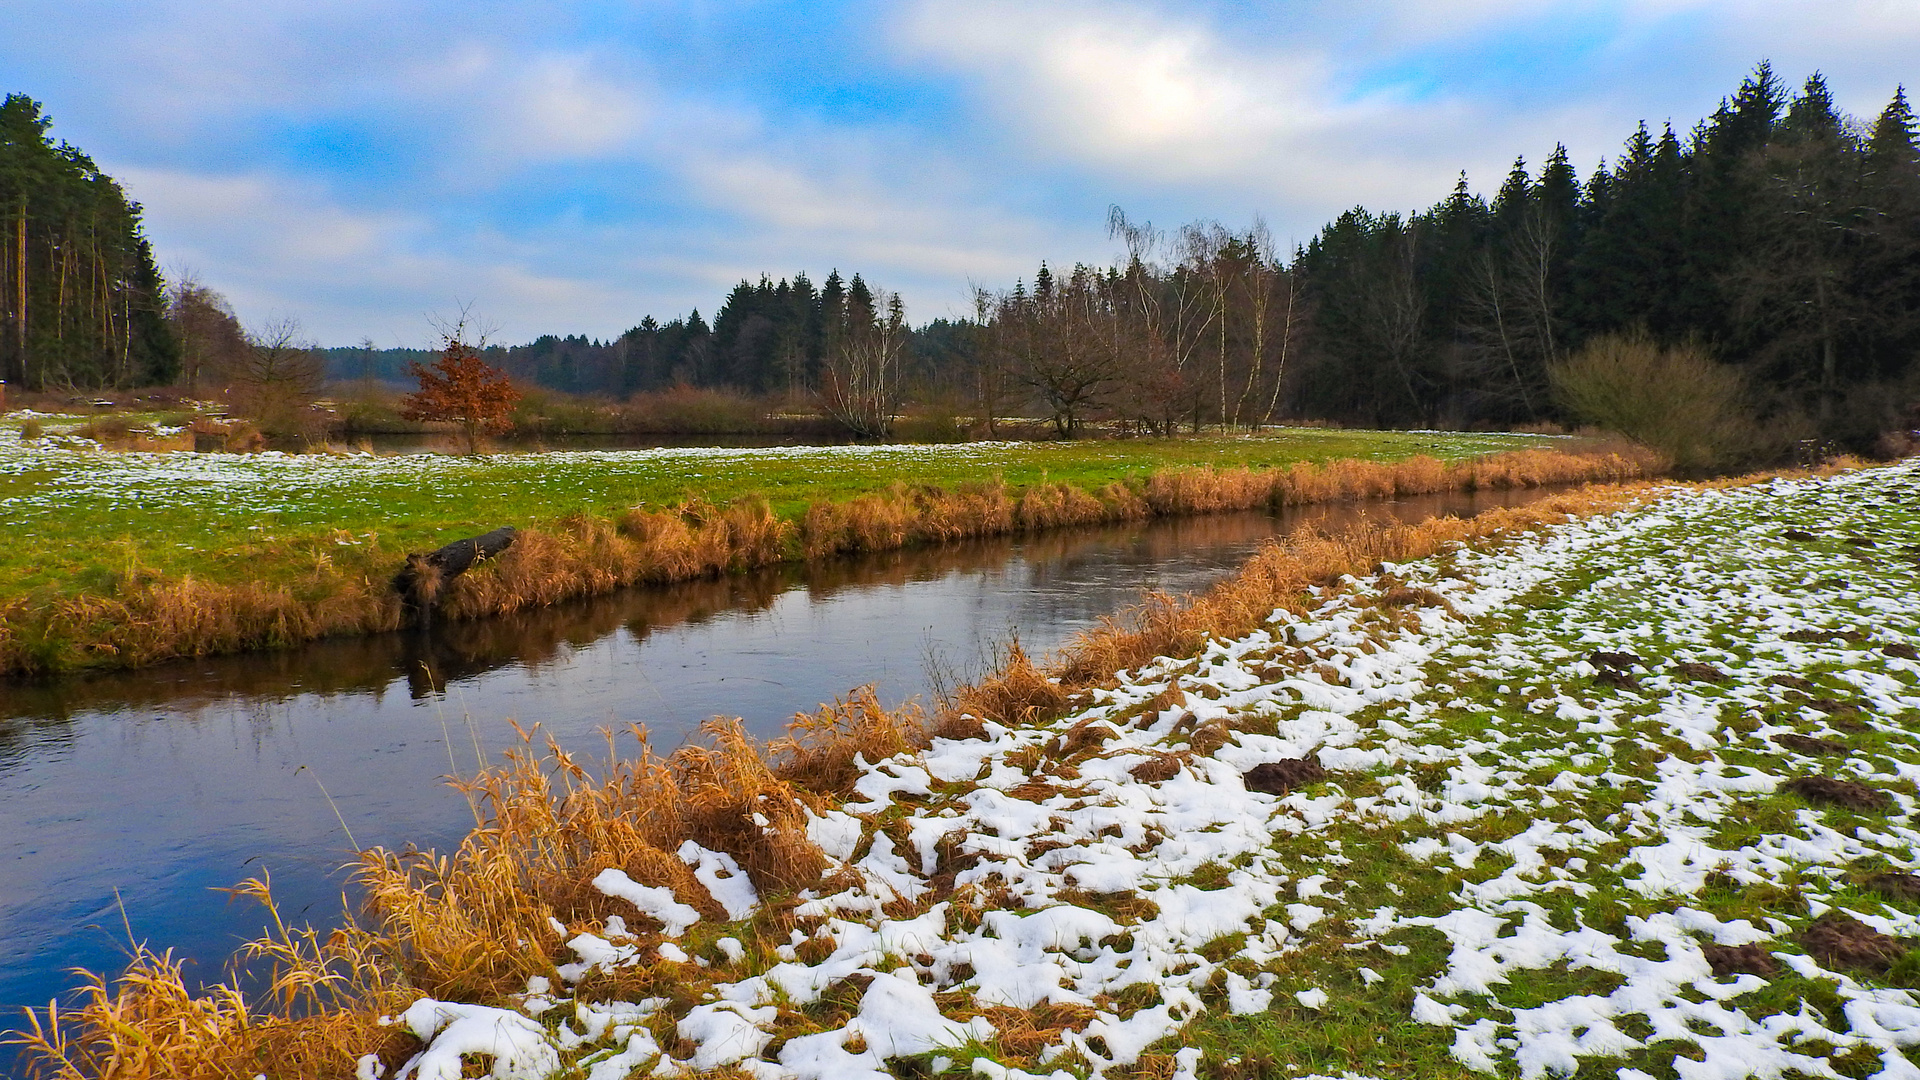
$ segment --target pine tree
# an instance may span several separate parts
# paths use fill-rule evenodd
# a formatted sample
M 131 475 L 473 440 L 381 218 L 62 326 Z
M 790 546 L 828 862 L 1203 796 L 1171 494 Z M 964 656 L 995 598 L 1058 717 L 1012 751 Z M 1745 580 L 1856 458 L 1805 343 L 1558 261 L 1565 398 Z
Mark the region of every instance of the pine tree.
M 1916 124 L 1915 117 L 1902 87 L 1896 87 L 1895 96 L 1876 119 L 1870 138 L 1867 151 L 1869 164 L 1877 172 L 1920 174 L 1920 146 L 1916 142 Z
M 1861 173 L 1858 148 L 1848 136 L 1823 78 L 1815 72 L 1790 104 L 1767 145 L 1750 149 L 1743 185 L 1748 192 L 1741 249 L 1729 261 L 1722 288 L 1737 318 L 1727 340 L 1734 351 L 1751 356 L 1772 384 L 1807 389 L 1815 396 L 1815 411 L 1822 426 L 1832 424 L 1841 392 L 1843 354 L 1863 313 L 1851 271 L 1857 255 Z
M 1902 86 L 1876 119 L 1863 155 L 1863 200 L 1871 211 L 1862 232 L 1860 261 L 1856 271 L 1859 295 L 1872 331 L 1861 343 L 1862 362 L 1870 378 L 1891 383 L 1920 356 L 1920 156 L 1914 115 Z
M 141 227 L 141 208 L 83 152 L 65 143 L 55 145 L 47 134 L 50 124 L 39 103 L 21 94 L 8 94 L 0 104 L 0 379 L 37 388 L 54 381 L 94 387 L 170 381 L 178 372 L 178 353 L 163 317 L 163 285 Z

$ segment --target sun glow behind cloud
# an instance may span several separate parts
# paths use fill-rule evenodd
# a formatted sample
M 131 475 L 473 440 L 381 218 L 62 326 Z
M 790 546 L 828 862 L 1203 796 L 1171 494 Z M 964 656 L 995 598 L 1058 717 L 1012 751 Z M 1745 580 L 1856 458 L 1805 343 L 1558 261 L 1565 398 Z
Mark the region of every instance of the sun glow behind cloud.
M 1826 3 L 1642 0 L 1611 4 L 1538 0 L 1215 3 L 1136 2 L 829 4 L 495 4 L 169 0 L 147 5 L 26 0 L 0 11 L 0 69 L 54 115 L 57 134 L 88 150 L 144 204 L 162 265 L 194 268 L 253 321 L 291 313 L 325 341 L 422 342 L 428 313 L 470 300 L 517 341 L 546 331 L 611 336 L 642 318 L 710 308 L 737 278 L 854 268 L 904 295 L 916 320 L 966 311 L 969 284 L 1003 285 L 1039 263 L 1112 258 L 1102 226 L 1109 203 L 1168 224 L 1209 215 L 1237 225 L 1263 213 L 1280 237 L 1302 240 L 1347 205 L 1409 210 L 1439 199 L 1461 169 L 1489 189 L 1517 155 L 1536 162 L 1563 139 L 1585 172 L 1644 119 L 1691 124 L 1766 56 L 1790 82 L 1819 67 L 1856 114 L 1877 111 L 1920 54 L 1920 7 L 1883 0 Z

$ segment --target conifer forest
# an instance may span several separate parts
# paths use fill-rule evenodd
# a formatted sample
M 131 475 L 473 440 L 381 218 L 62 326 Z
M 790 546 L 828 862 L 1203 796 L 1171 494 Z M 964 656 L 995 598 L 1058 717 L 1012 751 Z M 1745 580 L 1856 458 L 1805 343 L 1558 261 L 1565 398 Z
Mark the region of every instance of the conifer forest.
M 26 388 L 147 385 L 171 382 L 178 373 L 178 347 L 164 319 L 162 282 L 141 226 L 141 208 L 82 151 L 65 143 L 55 144 L 46 133 L 51 121 L 36 102 L 21 94 L 9 94 L 0 105 L 0 332 L 0 380 Z

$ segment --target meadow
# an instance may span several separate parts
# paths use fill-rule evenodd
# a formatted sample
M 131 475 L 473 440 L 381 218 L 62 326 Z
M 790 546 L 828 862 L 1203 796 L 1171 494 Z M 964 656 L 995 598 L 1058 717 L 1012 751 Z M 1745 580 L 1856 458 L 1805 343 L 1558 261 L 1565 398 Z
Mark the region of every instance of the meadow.
M 1916 465 L 1687 487 L 1649 484 L 1582 490 L 1509 511 L 1276 544 L 1233 579 L 1187 604 L 1160 599 L 1092 634 L 1044 671 L 1019 654 L 930 719 L 853 698 L 800 721 L 789 744 L 756 748 L 720 722 L 710 744 L 591 769 L 534 736 L 511 762 L 468 783 L 485 823 L 450 855 L 367 852 L 368 923 L 323 945 L 283 931 L 259 944 L 288 1000 L 323 1006 L 283 1020 L 230 994 L 189 1001 L 164 958 L 151 956 L 44 1037 L 76 1078 L 158 1059 L 281 1075 L 609 1077 L 676 1071 L 738 1077 L 1544 1077 L 1910 1076 L 1920 1036 L 1920 788 L 1920 688 Z
M 78 437 L 54 418 L 38 439 L 18 438 L 18 421 L 0 432 L 0 510 L 11 542 L 0 552 L 0 672 L 26 673 L 152 661 L 395 628 L 401 610 L 385 585 L 407 555 L 507 524 L 523 529 L 522 541 L 500 565 L 460 580 L 444 599 L 454 618 L 498 613 L 648 580 L 683 579 L 750 565 L 994 533 L 1149 516 L 1480 484 L 1507 486 L 1639 473 L 1649 463 L 1608 447 L 1571 465 L 1551 450 L 1592 450 L 1565 439 L 1522 435 L 1289 430 L 1256 436 L 1072 442 L 576 451 L 472 457 L 114 452 Z M 1297 467 L 1332 463 L 1318 482 Z M 1284 473 L 1298 481 L 1283 492 L 1272 479 Z

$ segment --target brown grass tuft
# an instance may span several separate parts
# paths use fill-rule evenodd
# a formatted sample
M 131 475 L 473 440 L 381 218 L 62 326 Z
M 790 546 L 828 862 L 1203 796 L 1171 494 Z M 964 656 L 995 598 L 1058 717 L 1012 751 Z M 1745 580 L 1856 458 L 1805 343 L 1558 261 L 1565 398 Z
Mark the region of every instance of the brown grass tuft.
M 589 884 L 601 870 L 618 867 L 643 884 L 664 885 L 711 918 L 725 915 L 674 853 L 686 839 L 733 856 L 761 891 L 788 890 L 817 880 L 826 860 L 806 836 L 806 816 L 799 792 L 775 775 L 763 752 L 734 720 L 715 720 L 702 729 L 711 744 L 685 746 L 663 761 L 647 753 L 610 763 L 598 780 L 552 741 L 535 754 L 530 733 L 504 764 L 460 785 L 479 806 L 481 823 L 452 855 L 372 849 L 363 855 L 358 875 L 370 912 L 395 944 L 396 960 L 411 982 L 429 993 L 466 1000 L 489 1000 L 519 989 L 530 975 L 551 976 L 560 940 L 549 919 L 571 927 L 602 923 L 607 914 L 635 915 L 622 902 L 606 897 Z
M 789 727 L 789 736 L 773 745 L 779 777 L 817 793 L 846 797 L 862 772 L 856 758 L 871 763 L 927 745 L 927 726 L 923 711 L 911 701 L 892 711 L 880 705 L 873 685 L 866 685 L 812 713 L 797 714 Z
M 1028 1063 L 1042 1051 L 1058 1042 L 1063 1030 L 1082 1030 L 1095 1018 L 1096 1010 L 1090 1006 L 1071 1003 L 1048 1003 L 1028 1010 L 1008 1006 L 989 1006 L 979 1013 L 992 1022 L 997 1032 L 995 1040 L 1002 1051 Z
M 1116 519 L 1098 498 L 1071 484 L 1042 481 L 1029 487 L 1019 498 L 1014 508 L 1014 522 L 1019 531 L 1034 532 L 1067 527 L 1079 527 L 1104 523 Z
M 273 924 L 267 934 L 245 947 L 242 956 L 264 966 L 270 1010 L 249 1002 L 231 981 L 191 991 L 180 960 L 138 944 L 126 971 L 112 983 L 89 973 L 77 1007 L 28 1011 L 26 1028 L 4 1040 L 20 1048 L 32 1075 L 55 1080 L 157 1080 L 176 1077 L 349 1076 L 362 1056 L 375 1053 L 389 1071 L 418 1045 L 404 1030 L 378 1023 L 382 1012 L 399 1012 L 412 998 L 375 948 L 375 938 L 353 924 L 323 940 L 314 930 L 287 928 L 273 900 L 265 875 L 231 891 L 264 903 Z
M 1054 714 L 1066 704 L 1067 691 L 1032 662 L 1016 639 L 1008 648 L 1005 660 L 994 674 L 957 694 L 954 712 L 996 722 L 1008 727 L 1022 726 Z

